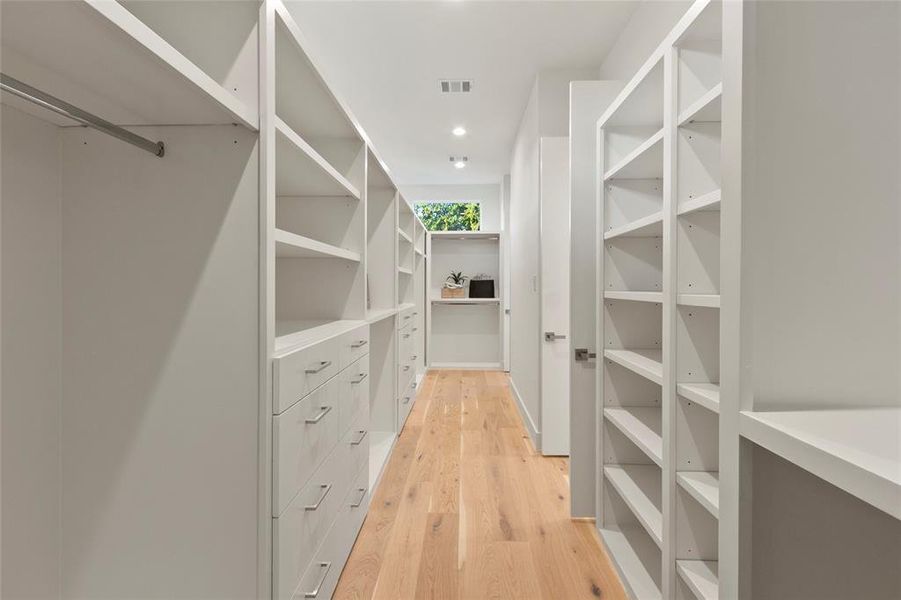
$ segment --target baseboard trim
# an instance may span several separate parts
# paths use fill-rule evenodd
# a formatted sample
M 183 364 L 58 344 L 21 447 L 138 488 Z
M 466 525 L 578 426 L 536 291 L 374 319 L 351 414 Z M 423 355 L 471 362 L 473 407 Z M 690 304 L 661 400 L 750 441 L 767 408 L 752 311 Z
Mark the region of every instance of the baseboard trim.
M 433 369 L 442 370 L 497 370 L 501 368 L 501 363 L 497 362 L 437 362 L 431 364 L 429 368 Z
M 519 413 L 528 432 L 535 450 L 540 453 L 541 451 L 541 436 L 540 431 L 536 428 L 531 416 L 526 409 L 513 379 L 511 375 L 509 378 L 510 387 Z

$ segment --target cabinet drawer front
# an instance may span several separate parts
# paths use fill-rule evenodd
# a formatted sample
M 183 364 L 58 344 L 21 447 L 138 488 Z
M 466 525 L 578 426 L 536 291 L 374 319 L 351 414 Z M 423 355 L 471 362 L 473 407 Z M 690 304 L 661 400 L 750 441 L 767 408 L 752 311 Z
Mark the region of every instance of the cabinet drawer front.
M 329 600 L 333 594 L 350 551 L 348 544 L 348 524 L 345 517 L 346 511 L 342 511 L 338 515 L 325 539 L 316 551 L 314 558 L 303 574 L 298 585 L 293 591 L 293 595 L 281 596 L 277 597 L 294 600 Z
M 397 387 L 398 395 L 405 391 L 409 384 L 410 379 L 415 372 L 412 364 L 408 361 L 403 361 L 398 364 L 397 379 Z
M 342 507 L 346 490 L 337 477 L 341 470 L 338 464 L 347 458 L 340 455 L 337 448 L 301 492 L 294 498 L 284 512 L 278 517 L 273 519 L 273 575 L 277 598 L 289 598 L 312 561 L 316 550 L 324 540 Z
M 398 313 L 397 321 L 397 329 L 400 330 L 410 327 L 414 320 L 413 309 L 408 309 Z
M 340 385 L 340 393 L 338 411 L 339 432 L 343 436 L 351 426 L 359 420 L 368 424 L 369 416 L 369 359 L 368 355 L 359 359 L 339 375 Z
M 273 500 L 278 512 L 284 509 L 299 489 L 303 487 L 322 461 L 326 458 L 338 442 L 338 390 L 337 380 L 332 380 L 281 414 L 273 417 Z
M 345 368 L 350 365 L 355 361 L 369 353 L 369 345 L 370 339 L 369 326 L 367 325 L 343 335 L 338 339 L 340 368 Z
M 369 473 L 367 468 L 359 471 L 357 476 L 351 487 L 339 517 L 345 521 L 348 527 L 346 542 L 347 548 L 352 548 L 358 534 L 367 514 L 373 492 L 369 488 Z
M 362 418 L 354 423 L 342 440 L 342 444 L 345 446 L 347 455 L 345 467 L 346 485 L 350 485 L 350 477 L 361 470 L 365 470 L 368 474 L 370 440 L 369 434 L 368 416 L 365 421 Z
M 337 373 L 340 365 L 338 339 L 331 339 L 318 344 L 294 352 L 276 359 L 273 366 L 274 386 L 274 413 L 278 414 L 286 410 Z

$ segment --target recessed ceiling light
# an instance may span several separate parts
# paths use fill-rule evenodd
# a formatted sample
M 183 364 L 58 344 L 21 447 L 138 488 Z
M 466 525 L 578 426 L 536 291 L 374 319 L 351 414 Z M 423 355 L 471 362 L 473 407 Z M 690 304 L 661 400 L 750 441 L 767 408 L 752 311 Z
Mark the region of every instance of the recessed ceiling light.
M 452 131 L 453 135 L 459 137 L 465 136 L 467 132 L 466 129 L 462 126 L 456 126 Z
M 454 167 L 458 169 L 462 169 L 466 167 L 466 162 L 461 160 L 454 163 Z

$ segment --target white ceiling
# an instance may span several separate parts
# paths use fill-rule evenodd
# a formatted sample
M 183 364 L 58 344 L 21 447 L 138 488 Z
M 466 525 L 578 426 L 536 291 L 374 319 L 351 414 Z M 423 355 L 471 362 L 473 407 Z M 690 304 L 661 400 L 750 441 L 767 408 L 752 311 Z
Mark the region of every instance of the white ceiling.
M 327 80 L 348 105 L 378 149 L 398 185 L 497 183 L 508 170 L 512 145 L 535 75 L 544 68 L 583 68 L 599 66 L 639 2 L 634 0 L 577 2 L 561 1 L 526 2 L 446 0 L 433 2 L 334 1 L 288 2 L 289 8 L 301 26 Z M 475 83 L 471 94 L 439 94 L 438 80 L 442 78 L 474 79 Z M 451 155 L 468 155 L 469 163 L 466 169 L 455 170 L 447 158 Z M 455 138 L 449 131 L 460 123 L 470 132 L 463 138 Z

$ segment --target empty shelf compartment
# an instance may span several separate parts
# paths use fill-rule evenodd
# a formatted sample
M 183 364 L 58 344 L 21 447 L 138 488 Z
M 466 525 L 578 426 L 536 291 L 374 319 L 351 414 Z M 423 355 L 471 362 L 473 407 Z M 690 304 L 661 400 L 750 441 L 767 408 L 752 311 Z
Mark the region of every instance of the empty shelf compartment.
M 604 409 L 603 413 L 605 418 L 610 422 L 660 467 L 662 464 L 661 409 L 656 407 L 614 407 Z
M 718 472 L 696 471 L 682 471 L 677 474 L 677 480 L 680 486 L 714 516 L 718 518 L 719 490 Z
M 625 349 L 605 349 L 604 357 L 658 384 L 662 384 L 662 351 L 655 349 L 642 349 L 629 350 Z
M 715 383 L 677 383 L 677 394 L 698 404 L 718 414 L 719 412 L 719 384 Z
M 676 560 L 677 570 L 682 580 L 699 600 L 718 600 L 718 563 L 714 561 L 688 560 Z
M 662 515 L 660 507 L 661 497 L 661 469 L 653 465 L 609 465 L 604 467 L 604 474 L 607 480 L 614 488 L 658 546 L 662 546 Z

